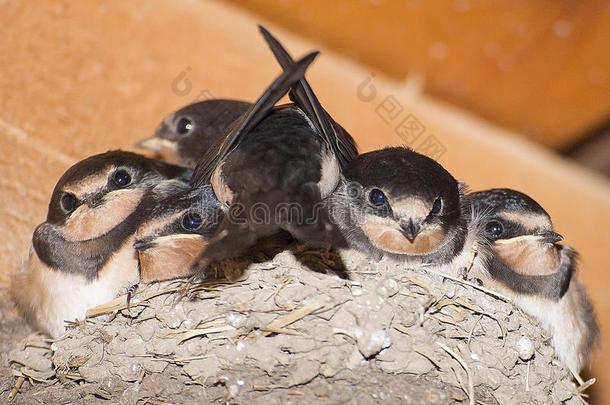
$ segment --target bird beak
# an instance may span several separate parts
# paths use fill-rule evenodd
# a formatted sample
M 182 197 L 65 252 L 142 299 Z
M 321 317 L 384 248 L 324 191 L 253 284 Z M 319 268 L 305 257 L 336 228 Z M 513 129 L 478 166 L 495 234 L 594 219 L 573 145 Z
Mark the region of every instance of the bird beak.
M 82 208 L 86 206 L 90 208 L 96 208 L 103 205 L 108 201 L 116 196 L 133 191 L 133 189 L 117 189 L 119 190 L 114 190 L 107 193 L 97 193 L 90 197 L 90 201 L 86 203 L 79 206 L 70 216 L 73 216 Z
M 139 141 L 134 144 L 134 147 L 143 149 L 147 149 L 158 150 L 160 146 L 159 145 L 158 139 L 160 139 L 155 135 L 152 136 Z
M 144 251 L 155 247 L 164 244 L 168 244 L 176 241 L 190 239 L 199 239 L 203 240 L 201 235 L 197 234 L 172 234 L 154 238 L 152 237 L 146 237 L 139 239 L 134 242 L 134 248 L 139 251 Z
M 414 221 L 412 217 L 407 220 L 400 219 L 399 224 L 401 232 L 405 235 L 410 242 L 413 243 L 415 239 L 421 230 L 421 223 L 424 221 L 421 219 L 417 219 Z
M 91 196 L 89 202 L 82 205 L 86 205 L 90 208 L 96 208 L 102 205 L 115 196 L 127 190 L 118 189 L 120 190 L 115 190 L 107 193 L 97 192 Z
M 134 248 L 138 251 L 143 251 L 152 248 L 156 246 L 156 243 L 154 242 L 154 238 L 150 237 L 146 237 L 146 238 L 135 240 L 134 244 Z
M 551 231 L 543 232 L 544 233 L 523 235 L 515 237 L 508 239 L 498 239 L 493 243 L 500 244 L 506 244 L 520 242 L 534 241 L 553 244 L 563 240 L 562 235 Z
M 70 219 L 75 217 L 79 215 L 85 208 L 88 205 L 86 204 L 82 204 L 78 206 L 69 216 Z
M 133 147 L 155 151 L 160 151 L 163 147 L 168 148 L 174 150 L 176 149 L 176 144 L 168 139 L 160 138 L 155 135 L 137 142 L 136 142 Z
M 557 233 L 552 231 L 548 231 L 540 234 L 541 238 L 542 241 L 548 243 L 554 244 L 563 240 L 563 236 Z
M 109 200 L 117 196 L 134 191 L 133 189 L 127 188 L 121 188 L 123 189 L 113 190 L 108 192 L 100 196 L 96 196 L 91 199 L 91 204 L 88 205 L 92 208 L 98 207 L 103 204 Z
M 114 190 L 110 192 L 106 193 L 97 192 L 91 196 L 89 202 L 84 203 L 78 206 L 76 210 L 71 213 L 69 217 L 72 218 L 78 216 L 81 212 L 87 208 L 93 209 L 103 205 L 109 200 L 115 196 L 131 191 L 133 191 L 129 189 L 121 189 L 117 190 Z

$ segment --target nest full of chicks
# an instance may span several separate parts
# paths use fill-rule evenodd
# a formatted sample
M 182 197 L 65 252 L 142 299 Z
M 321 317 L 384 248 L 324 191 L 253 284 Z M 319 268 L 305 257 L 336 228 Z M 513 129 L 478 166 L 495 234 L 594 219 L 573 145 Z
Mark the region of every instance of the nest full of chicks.
M 359 154 L 351 136 L 323 108 L 303 75 L 318 53 L 313 52 L 296 61 L 267 30 L 260 30 L 283 70 L 254 103 L 232 100 L 210 100 L 190 105 L 165 118 L 155 136 L 137 144 L 157 152 L 163 161 L 124 151 L 113 151 L 87 158 L 68 169 L 54 188 L 46 221 L 35 230 L 30 257 L 13 282 L 13 297 L 22 312 L 32 325 L 52 338 L 14 352 L 17 380 L 11 399 L 24 381 L 55 381 L 74 388 L 69 395 L 130 403 L 242 402 L 289 401 L 446 403 L 451 402 L 487 403 L 583 401 L 587 384 L 578 377 L 599 334 L 591 302 L 577 277 L 576 254 L 554 230 L 549 215 L 532 198 L 515 190 L 495 189 L 471 193 L 436 161 L 407 148 L 397 147 Z M 293 103 L 275 106 L 288 93 Z M 531 315 L 540 326 L 519 315 L 519 310 Z

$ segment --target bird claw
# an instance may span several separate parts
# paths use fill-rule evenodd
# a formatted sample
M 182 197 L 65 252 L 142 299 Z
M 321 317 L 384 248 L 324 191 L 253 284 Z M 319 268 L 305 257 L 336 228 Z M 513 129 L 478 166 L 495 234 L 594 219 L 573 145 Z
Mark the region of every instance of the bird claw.
M 474 264 L 476 258 L 478 254 L 478 250 L 476 246 L 472 248 L 470 260 L 466 266 L 459 269 L 458 272 L 458 278 L 459 276 L 462 280 L 469 281 L 478 280 L 477 278 L 473 279 L 469 277 L 470 271 L 472 268 Z
M 458 272 L 457 276 L 461 279 L 465 281 L 467 280 L 468 276 L 468 270 L 470 270 L 466 267 L 461 267 L 458 271 Z
M 139 285 L 137 284 L 133 284 L 135 285 L 130 286 L 127 291 L 126 301 L 127 309 L 129 309 L 131 304 L 131 301 L 137 290 Z

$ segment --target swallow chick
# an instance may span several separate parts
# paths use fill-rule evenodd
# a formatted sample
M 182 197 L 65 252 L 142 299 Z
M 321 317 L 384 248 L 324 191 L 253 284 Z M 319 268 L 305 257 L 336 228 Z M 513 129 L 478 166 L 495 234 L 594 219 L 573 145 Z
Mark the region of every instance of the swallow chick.
M 136 233 L 134 246 L 138 253 L 140 269 L 140 278 L 142 282 L 149 283 L 155 281 L 191 276 L 193 265 L 212 237 L 224 217 L 224 212 L 210 184 L 199 188 L 185 190 L 158 201 L 150 212 L 146 221 L 141 224 Z
M 258 239 L 285 230 L 298 240 L 322 244 L 331 244 L 341 235 L 335 232 L 321 201 L 332 192 L 338 183 L 340 172 L 339 152 L 335 150 L 339 141 L 326 142 L 334 135 L 320 132 L 316 128 L 326 128 L 329 124 L 312 124 L 320 117 L 326 119 L 324 112 L 310 118 L 305 112 L 318 107 L 317 100 L 307 99 L 274 108 L 275 103 L 302 79 L 305 69 L 317 55 L 317 51 L 288 66 L 284 71 L 243 116 L 234 123 L 224 140 L 206 154 L 195 169 L 192 181 L 193 188 L 211 184 L 227 215 L 221 224 L 214 239 L 206 249 L 199 264 L 202 269 L 212 260 L 232 256 L 255 244 Z M 314 104 L 301 108 L 301 102 Z M 356 150 L 353 146 L 345 150 Z M 353 143 L 351 137 L 346 141 Z
M 555 232 L 549 215 L 535 200 L 520 192 L 509 189 L 493 189 L 469 194 L 467 199 L 472 209 L 481 213 L 484 219 L 485 237 L 490 241 L 492 256 L 486 266 L 489 276 L 482 275 L 483 283 L 509 296 L 516 305 L 535 318 L 550 335 L 557 355 L 568 367 L 577 372 L 587 363 L 591 350 L 599 339 L 599 330 L 593 306 L 582 283 L 577 276 L 577 254 L 571 247 L 557 243 L 563 240 L 562 236 Z
M 37 227 L 33 235 L 29 260 L 27 264 L 15 277 L 12 287 L 12 294 L 19 308 L 32 325 L 53 337 L 60 336 L 65 331 L 64 320 L 84 319 L 88 309 L 112 300 L 122 290 L 137 283 L 139 278 L 136 254 L 133 248 L 133 235 L 155 199 L 161 198 L 185 187 L 192 173 L 190 169 L 169 164 L 132 153 L 120 151 L 111 151 L 84 159 L 68 169 L 55 185 L 49 205 L 46 221 Z
M 206 185 L 200 188 L 189 189 L 170 195 L 166 198 L 158 200 L 148 214 L 148 218 L 142 223 L 136 232 L 134 246 L 138 253 L 140 272 L 140 281 L 146 283 L 193 276 L 196 261 L 208 245 L 225 215 L 220 203 L 217 199 L 211 185 Z M 265 261 L 281 251 L 293 241 L 288 234 L 280 233 L 260 241 L 240 261 L 222 266 L 225 278 L 232 279 L 238 278 L 245 268 L 239 268 L 239 264 L 248 264 L 258 257 Z M 212 279 L 218 279 L 215 275 Z
M 244 101 L 224 99 L 213 99 L 191 104 L 184 107 L 167 116 L 159 125 L 154 135 L 136 143 L 135 147 L 149 150 L 156 153 L 160 158 L 171 163 L 192 167 L 196 165 L 198 161 L 226 130 L 232 123 L 248 110 L 250 103 Z
M 416 265 L 442 265 L 451 263 L 463 252 L 468 232 L 467 222 L 462 214 L 461 201 L 462 192 L 460 183 L 436 161 L 405 147 L 392 147 L 362 154 L 354 158 L 344 169 L 344 180 L 328 200 L 332 217 L 351 247 L 377 259 L 387 258 Z

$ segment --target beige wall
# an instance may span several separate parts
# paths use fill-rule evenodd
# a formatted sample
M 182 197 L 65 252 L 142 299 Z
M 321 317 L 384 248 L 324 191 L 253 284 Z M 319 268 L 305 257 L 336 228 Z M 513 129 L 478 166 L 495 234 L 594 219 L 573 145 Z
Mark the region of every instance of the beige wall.
M 431 93 L 546 145 L 564 147 L 583 137 L 592 128 L 610 119 L 610 0 L 556 1 L 538 0 L 522 1 L 454 0 L 433 1 L 419 0 L 336 1 L 314 0 L 299 1 L 235 0 L 233 1 L 288 29 L 311 38 L 398 80 L 414 74 L 426 77 L 425 89 Z

